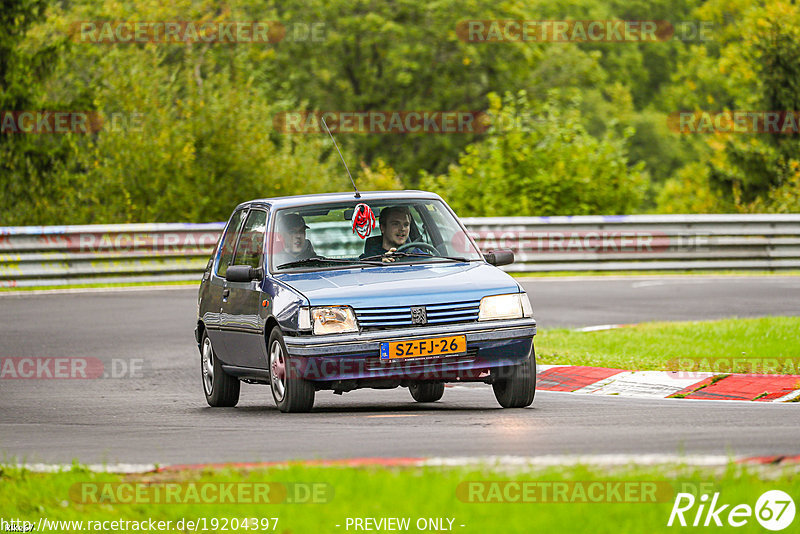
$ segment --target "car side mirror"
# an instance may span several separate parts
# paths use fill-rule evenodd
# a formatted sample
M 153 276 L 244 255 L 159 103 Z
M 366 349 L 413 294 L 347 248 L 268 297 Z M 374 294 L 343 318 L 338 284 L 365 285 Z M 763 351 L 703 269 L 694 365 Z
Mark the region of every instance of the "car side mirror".
M 492 265 L 497 266 L 512 264 L 515 260 L 514 254 L 512 250 L 508 249 L 501 249 L 499 250 L 491 251 L 484 254 L 485 260 Z
M 255 268 L 245 265 L 234 265 L 227 268 L 225 276 L 226 280 L 230 282 L 249 282 L 253 280 L 262 280 L 264 275 L 262 268 Z

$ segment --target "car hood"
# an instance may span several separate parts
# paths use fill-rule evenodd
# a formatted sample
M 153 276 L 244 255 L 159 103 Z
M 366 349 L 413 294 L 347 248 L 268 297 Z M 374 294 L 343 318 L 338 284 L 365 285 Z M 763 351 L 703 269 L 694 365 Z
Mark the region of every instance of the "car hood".
M 365 307 L 430 305 L 439 303 L 476 300 L 488 295 L 520 292 L 519 286 L 511 276 L 496 267 L 480 262 L 469 263 L 401 264 L 353 269 L 280 274 L 275 277 L 303 294 L 313 306 L 336 305 L 348 305 L 358 308 Z

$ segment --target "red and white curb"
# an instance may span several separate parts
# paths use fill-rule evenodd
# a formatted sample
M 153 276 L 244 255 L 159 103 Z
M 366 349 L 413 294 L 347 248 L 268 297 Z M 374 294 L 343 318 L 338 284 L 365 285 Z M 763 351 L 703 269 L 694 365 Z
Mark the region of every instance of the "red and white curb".
M 671 398 L 717 400 L 732 400 L 766 402 L 788 402 L 800 398 L 800 375 L 723 374 L 704 372 L 636 371 L 595 367 L 560 365 L 538 365 L 537 390 L 569 392 L 587 394 L 615 395 L 651 398 Z
M 289 468 L 293 466 L 338 468 L 389 467 L 432 467 L 455 468 L 462 467 L 489 468 L 536 468 L 586 466 L 603 467 L 659 466 L 722 467 L 732 464 L 761 465 L 792 465 L 800 463 L 800 455 L 782 455 L 746 457 L 742 456 L 704 455 L 634 454 L 610 454 L 606 455 L 546 455 L 533 457 L 523 456 L 441 457 L 420 457 L 358 458 L 323 460 L 194 464 L 181 464 L 161 466 L 154 464 L 104 464 L 80 465 L 80 469 L 103 473 L 138 474 L 216 469 L 237 469 L 241 470 Z M 16 468 L 41 473 L 69 472 L 77 466 L 73 464 L 52 464 L 17 464 Z

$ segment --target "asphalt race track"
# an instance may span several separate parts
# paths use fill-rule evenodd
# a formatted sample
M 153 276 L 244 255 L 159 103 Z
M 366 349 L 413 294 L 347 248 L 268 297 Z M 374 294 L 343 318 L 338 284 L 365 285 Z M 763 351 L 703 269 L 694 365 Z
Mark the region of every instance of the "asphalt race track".
M 0 380 L 0 451 L 4 461 L 176 463 L 396 456 L 401 457 L 570 454 L 663 453 L 758 455 L 796 453 L 800 437 L 798 405 L 712 401 L 648 400 L 539 392 L 531 410 L 500 410 L 489 386 L 447 388 L 443 400 L 433 405 L 417 405 L 405 389 L 382 391 L 361 390 L 340 396 L 320 391 L 312 414 L 287 415 L 276 411 L 267 386 L 243 385 L 239 408 L 213 410 L 206 405 L 201 389 L 199 356 L 193 338 L 196 292 L 193 288 L 64 294 L 0 296 L 0 357 L 79 356 L 143 364 L 131 377 L 90 380 Z M 800 314 L 800 276 L 744 277 L 622 277 L 582 279 L 548 278 L 524 281 L 541 328 L 645 321 Z
M 661 320 L 699 320 L 732 317 L 789 316 L 800 315 L 800 277 L 727 276 L 723 277 L 692 276 L 634 277 L 610 277 L 595 277 L 573 278 L 541 278 L 531 282 L 523 281 L 523 286 L 529 293 L 539 327 L 574 327 L 604 324 L 622 324 Z

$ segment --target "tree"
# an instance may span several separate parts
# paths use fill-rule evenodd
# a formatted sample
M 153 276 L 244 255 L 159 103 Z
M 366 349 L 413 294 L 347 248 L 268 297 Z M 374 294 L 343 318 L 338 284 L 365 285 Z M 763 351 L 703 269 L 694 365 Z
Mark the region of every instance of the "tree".
M 65 46 L 65 39 L 57 37 L 46 42 L 23 43 L 33 26 L 44 19 L 46 4 L 45 0 L 21 0 L 4 2 L 0 14 L 0 111 L 5 119 L 8 113 L 46 109 L 43 97 L 43 84 L 48 74 L 48 65 L 57 61 Z M 46 199 L 58 194 L 65 184 L 53 178 L 52 174 L 60 169 L 73 153 L 75 148 L 66 139 L 0 132 L 0 224 L 36 223 L 38 215 L 49 207 Z
M 416 0 L 381 2 L 358 0 L 302 0 L 289 3 L 275 3 L 277 14 L 287 27 L 314 22 L 324 23 L 324 42 L 286 40 L 276 45 L 274 60 L 255 67 L 262 77 L 273 81 L 279 93 L 287 96 L 298 109 L 346 111 L 384 111 L 407 110 L 438 111 L 478 111 L 486 109 L 488 92 L 517 91 L 536 81 L 532 68 L 543 54 L 544 46 L 533 43 L 470 43 L 461 39 L 455 28 L 459 21 L 493 19 L 524 19 L 533 16 L 524 3 L 514 2 L 502 4 L 488 0 L 420 2 Z M 465 146 L 481 136 L 473 133 L 439 134 L 350 134 L 341 136 L 340 142 L 347 151 L 371 165 L 379 158 L 395 168 L 406 186 L 416 187 L 419 169 L 442 173 Z
M 446 174 L 436 176 L 425 173 L 421 185 L 442 194 L 460 214 L 474 216 L 511 216 L 605 214 L 630 213 L 642 200 L 646 179 L 640 163 L 629 168 L 625 150 L 625 137 L 617 137 L 611 128 L 601 140 L 589 135 L 582 124 L 577 101 L 564 111 L 552 99 L 536 108 L 529 105 L 526 93 L 522 92 L 515 97 L 508 95 L 502 100 L 496 95 L 490 95 L 490 110 L 498 127 L 492 129 L 486 139 L 467 147 L 456 165 L 452 165 Z M 527 119 L 520 128 L 515 121 L 521 117 Z
M 800 109 L 800 7 L 780 0 L 764 4 L 742 0 L 734 3 L 714 0 L 697 10 L 697 17 L 715 22 L 717 40 L 703 47 L 693 47 L 691 56 L 686 58 L 665 99 L 675 110 L 708 110 L 712 112 L 730 110 L 763 112 L 784 111 L 792 112 Z M 800 162 L 800 136 L 795 133 L 771 133 L 755 132 L 705 135 L 704 140 L 707 145 L 704 160 L 709 172 L 697 174 L 697 187 L 713 192 L 719 197 L 715 211 L 721 208 L 743 211 L 786 209 L 792 201 L 797 167 Z M 664 194 L 661 199 L 666 201 L 670 195 Z M 689 176 L 683 171 L 681 181 Z M 674 191 L 677 181 L 669 185 Z

